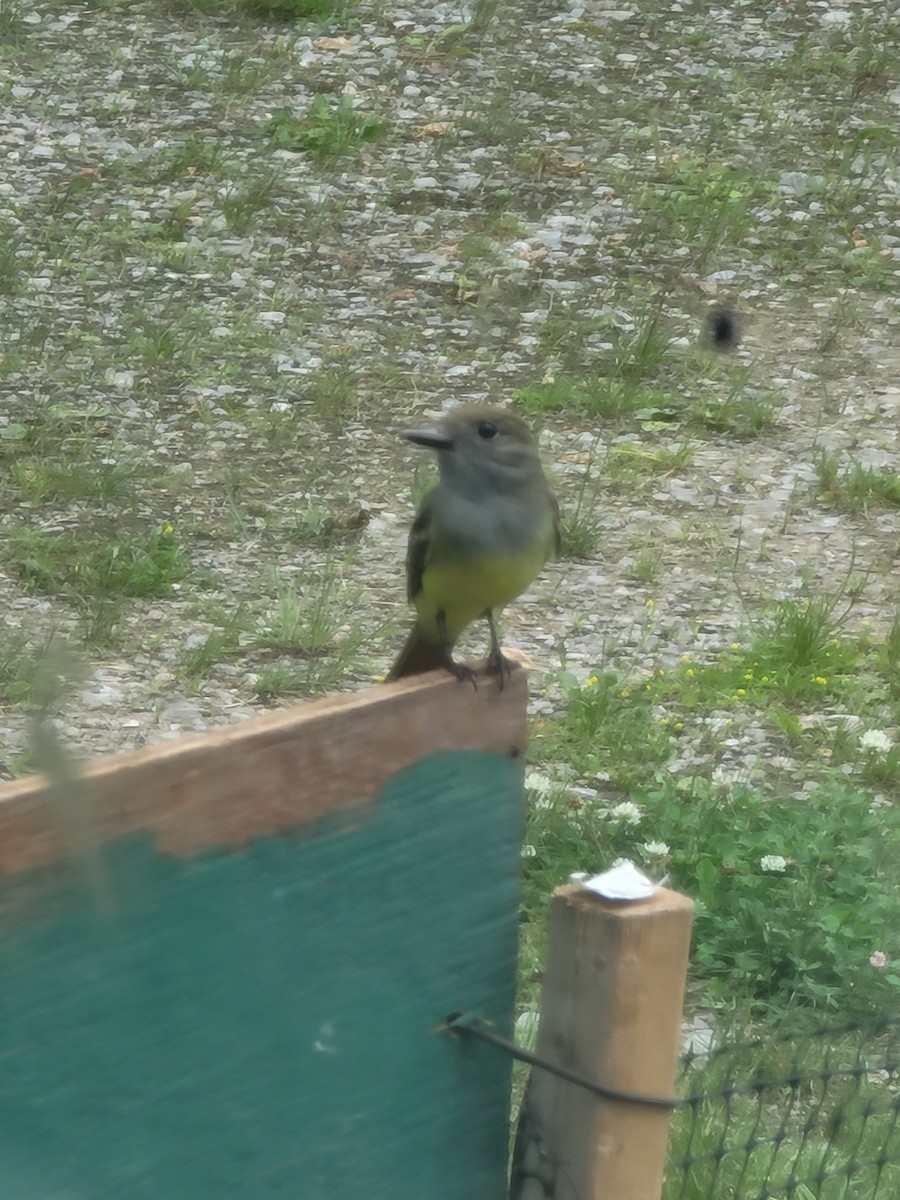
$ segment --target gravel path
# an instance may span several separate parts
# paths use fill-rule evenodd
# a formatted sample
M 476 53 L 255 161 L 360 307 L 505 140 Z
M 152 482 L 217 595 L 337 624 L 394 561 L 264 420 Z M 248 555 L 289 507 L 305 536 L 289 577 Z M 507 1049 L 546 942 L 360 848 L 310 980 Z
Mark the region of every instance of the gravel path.
M 38 644 L 54 631 L 83 637 L 84 612 L 65 589 L 47 596 L 28 589 L 8 552 L 16 532 L 173 527 L 190 568 L 168 595 L 130 600 L 107 646 L 80 650 L 83 674 L 61 702 L 57 725 L 72 753 L 90 758 L 248 716 L 282 700 L 258 698 L 259 676 L 278 647 L 226 654 L 189 684 L 184 661 L 242 605 L 259 625 L 286 581 L 313 592 L 327 573 L 338 618 L 324 658 L 338 646 L 339 687 L 362 687 L 382 675 L 404 633 L 402 562 L 418 457 L 394 434 L 414 413 L 455 401 L 505 401 L 548 380 L 614 381 L 640 360 L 645 400 L 632 411 L 533 412 L 566 512 L 596 526 L 596 551 L 552 565 L 504 620 L 506 638 L 536 659 L 535 712 L 558 707 L 553 678 L 563 647 L 568 668 L 586 674 L 602 663 L 638 674 L 728 646 L 762 603 L 781 596 L 861 590 L 847 623 L 885 629 L 895 614 L 896 509 L 847 512 L 820 497 L 818 456 L 897 471 L 897 285 L 900 272 L 896 146 L 900 67 L 897 27 L 871 5 L 732 3 L 609 7 L 599 3 L 480 6 L 486 28 L 465 28 L 473 12 L 455 5 L 358 6 L 344 24 L 298 31 L 150 4 L 4 5 L 0 17 L 0 319 L 0 601 L 7 631 Z M 129 497 L 64 496 L 14 472 L 25 435 L 44 431 L 54 452 L 135 471 Z M 347 156 L 323 161 L 285 142 L 316 96 L 335 109 L 342 95 L 385 128 Z M 722 359 L 698 345 L 709 302 L 736 303 L 745 329 L 738 353 Z M 0 762 L 20 770 L 29 732 L 26 713 L 12 705 L 0 711 Z M 663 348 L 644 362 L 633 344 L 654 320 Z M 768 415 L 753 436 L 740 436 L 737 417 L 762 405 Z M 323 514 L 335 510 L 338 538 L 323 535 Z M 364 644 L 341 658 L 340 644 L 359 632 Z

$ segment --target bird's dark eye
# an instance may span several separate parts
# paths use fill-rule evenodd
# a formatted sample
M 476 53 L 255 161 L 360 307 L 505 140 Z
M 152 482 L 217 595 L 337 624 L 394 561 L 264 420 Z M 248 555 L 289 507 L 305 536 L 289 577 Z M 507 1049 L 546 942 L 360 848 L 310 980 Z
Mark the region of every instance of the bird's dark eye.
M 487 440 L 496 436 L 498 432 L 498 428 L 493 422 L 487 421 L 482 421 L 478 427 L 478 433 L 480 437 Z

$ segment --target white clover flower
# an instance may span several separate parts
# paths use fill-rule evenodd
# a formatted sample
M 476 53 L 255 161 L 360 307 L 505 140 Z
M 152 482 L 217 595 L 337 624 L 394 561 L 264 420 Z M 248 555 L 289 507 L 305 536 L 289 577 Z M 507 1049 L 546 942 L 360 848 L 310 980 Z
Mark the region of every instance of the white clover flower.
M 865 750 L 880 754 L 886 754 L 892 749 L 893 743 L 891 738 L 882 730 L 872 729 L 864 732 L 860 738 L 860 746 Z
M 760 858 L 760 866 L 763 871 L 775 873 L 784 873 L 788 865 L 788 861 L 785 857 L 778 855 L 766 855 Z
M 641 844 L 641 848 L 646 855 L 657 857 L 664 857 L 670 855 L 670 848 L 668 844 L 660 841 L 648 841 Z
M 560 785 L 548 777 L 535 771 L 530 771 L 525 774 L 524 782 L 525 788 L 534 795 L 533 803 L 534 809 L 548 809 L 552 807 L 554 802 L 554 793 L 559 791 Z
M 729 790 L 736 786 L 741 785 L 745 786 L 750 784 L 751 780 L 750 770 L 745 767 L 737 767 L 731 768 L 718 764 L 711 772 L 711 782 L 715 785 Z
M 609 815 L 620 820 L 629 825 L 637 825 L 642 820 L 642 812 L 638 805 L 630 801 L 625 801 L 613 806 L 609 811 Z
M 550 778 L 536 771 L 530 771 L 525 774 L 524 783 L 526 789 L 540 793 L 546 793 L 551 791 L 556 786 Z
M 521 856 L 524 858 L 529 858 L 536 857 L 537 853 L 537 850 L 535 846 L 531 844 L 523 844 L 521 851 Z

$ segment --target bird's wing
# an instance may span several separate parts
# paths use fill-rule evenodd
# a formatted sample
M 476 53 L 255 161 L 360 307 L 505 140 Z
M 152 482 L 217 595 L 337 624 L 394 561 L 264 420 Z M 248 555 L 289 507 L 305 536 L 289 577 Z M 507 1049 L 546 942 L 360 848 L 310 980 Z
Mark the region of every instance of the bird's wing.
M 408 600 L 412 603 L 422 587 L 422 580 L 425 567 L 430 539 L 430 532 L 432 511 L 431 492 L 424 499 L 414 521 L 409 534 L 406 563 Z

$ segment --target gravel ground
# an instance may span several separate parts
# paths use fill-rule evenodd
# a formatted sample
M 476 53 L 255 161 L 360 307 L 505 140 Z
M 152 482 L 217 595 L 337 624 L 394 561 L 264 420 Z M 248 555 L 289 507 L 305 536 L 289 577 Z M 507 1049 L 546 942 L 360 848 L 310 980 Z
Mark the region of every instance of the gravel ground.
M 327 573 L 338 617 L 331 647 L 362 637 L 329 687 L 364 687 L 384 673 L 405 628 L 402 563 L 418 458 L 395 434 L 412 415 L 455 401 L 504 401 L 549 379 L 614 380 L 653 314 L 664 348 L 644 372 L 648 402 L 628 414 L 550 409 L 533 415 L 566 512 L 596 530 L 596 550 L 553 564 L 504 618 L 505 638 L 535 659 L 534 711 L 558 707 L 553 674 L 563 649 L 569 669 L 586 675 L 601 662 L 637 674 L 728 646 L 761 603 L 786 595 L 838 593 L 860 583 L 847 626 L 887 627 L 894 616 L 897 511 L 846 512 L 817 495 L 817 456 L 897 471 L 897 285 L 900 272 L 896 146 L 900 64 L 895 5 L 728 2 L 721 4 L 511 4 L 468 10 L 455 5 L 360 6 L 329 26 L 289 28 L 141 3 L 0 5 L 0 314 L 0 433 L 7 445 L 0 495 L 0 601 L 8 628 L 37 643 L 52 631 L 82 632 L 83 613 L 68 595 L 28 591 L 6 550 L 12 533 L 173 526 L 190 568 L 168 595 L 130 600 L 108 645 L 85 644 L 82 676 L 59 707 L 60 737 L 80 757 L 124 750 L 263 711 L 257 681 L 270 653 L 225 654 L 189 685 L 184 657 L 223 624 L 215 613 L 277 602 L 279 580 L 314 589 Z M 10 477 L 22 431 L 51 425 L 103 463 L 141 466 L 136 500 L 41 496 Z M 343 157 L 322 161 L 272 134 L 319 96 L 333 106 L 343 94 L 384 124 L 384 132 Z M 744 319 L 740 350 L 723 359 L 697 345 L 711 300 L 736 304 Z M 13 766 L 27 748 L 28 717 L 13 705 L 0 712 L 0 760 Z M 771 415 L 754 434 L 708 417 L 724 405 L 738 415 L 765 401 Z M 760 752 L 758 728 L 734 729 L 733 742 Z M 325 510 L 337 512 L 337 539 L 320 536 Z M 625 446 L 637 468 L 610 469 Z

